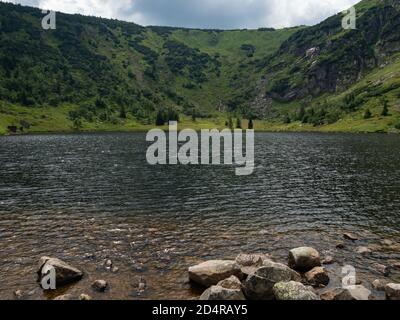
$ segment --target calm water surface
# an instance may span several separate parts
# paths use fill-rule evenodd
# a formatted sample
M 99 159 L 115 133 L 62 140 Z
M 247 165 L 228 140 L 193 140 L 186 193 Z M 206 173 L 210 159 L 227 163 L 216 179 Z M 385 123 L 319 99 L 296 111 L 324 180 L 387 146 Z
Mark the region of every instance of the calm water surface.
M 375 263 L 389 264 L 400 259 L 400 137 L 395 135 L 350 135 L 344 134 L 268 133 L 256 134 L 256 169 L 252 176 L 236 177 L 231 166 L 149 166 L 145 160 L 146 145 L 144 133 L 113 134 L 48 135 L 0 137 L 0 298 L 12 299 L 14 290 L 32 291 L 30 299 L 45 299 L 53 297 L 39 290 L 35 274 L 39 257 L 46 255 L 62 258 L 86 272 L 83 280 L 56 293 L 88 293 L 99 299 L 180 299 L 197 298 L 199 290 L 190 286 L 187 277 L 187 267 L 203 260 L 217 258 L 233 258 L 240 252 L 265 252 L 284 262 L 290 248 L 306 245 L 315 246 L 323 255 L 332 254 L 339 262 L 329 268 L 334 286 L 338 284 L 342 265 L 349 264 L 356 266 L 360 278 L 367 287 L 370 281 L 382 277 L 376 272 Z M 346 230 L 358 234 L 361 240 L 355 244 L 347 242 L 344 251 L 334 248 Z M 91 292 L 90 283 L 99 278 L 110 282 L 110 290 L 101 296 Z M 355 253 L 356 246 L 371 246 L 375 252 L 369 257 L 362 257 Z M 116 273 L 106 271 L 102 263 L 109 257 L 120 270 Z M 146 281 L 148 290 L 138 295 L 137 287 L 140 281 Z M 400 273 L 394 270 L 389 279 L 400 282 Z M 394 241 L 391 247 L 382 243 L 385 238 Z

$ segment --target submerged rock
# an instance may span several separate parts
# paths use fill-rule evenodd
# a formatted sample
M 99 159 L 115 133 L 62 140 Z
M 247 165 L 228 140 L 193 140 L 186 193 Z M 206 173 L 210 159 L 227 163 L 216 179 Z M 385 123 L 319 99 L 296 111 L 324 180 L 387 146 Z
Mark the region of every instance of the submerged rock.
M 373 288 L 378 291 L 385 291 L 385 288 L 388 283 L 388 282 L 384 280 L 377 279 L 372 282 L 372 284 Z
M 359 238 L 353 234 L 349 233 L 344 233 L 343 235 L 345 239 L 353 241 L 355 241 L 359 240 Z
M 302 283 L 293 281 L 288 282 L 280 282 L 275 284 L 273 288 L 273 292 L 276 300 L 320 300 L 319 298 L 312 289 L 312 288 L 304 286 Z
M 390 283 L 385 286 L 385 288 L 386 298 L 389 300 L 400 300 L 400 284 Z
M 305 273 L 305 277 L 308 283 L 313 286 L 317 287 L 322 286 L 320 285 L 325 286 L 329 284 L 330 279 L 326 270 L 322 267 L 316 267 L 309 271 L 310 272 Z
M 368 255 L 372 254 L 372 250 L 367 247 L 358 247 L 356 250 L 357 253 L 366 256 L 364 255 Z
M 245 298 L 241 290 L 224 288 L 220 286 L 212 286 L 206 290 L 200 297 L 199 300 L 245 300 Z
M 44 266 L 49 266 L 53 267 L 56 273 L 56 286 L 60 286 L 68 284 L 73 282 L 78 281 L 83 277 L 83 272 L 76 268 L 57 258 L 54 258 L 45 256 L 40 258 L 39 263 L 39 268 L 38 273 L 40 282 L 45 275 Z
M 345 248 L 345 244 L 343 242 L 339 242 L 336 244 L 336 248 L 339 249 L 344 249 Z
M 391 271 L 390 268 L 390 267 L 377 263 L 373 265 L 373 268 L 378 272 L 382 274 L 386 277 L 388 277 L 389 276 Z
M 273 288 L 276 283 L 280 282 L 299 281 L 301 280 L 301 276 L 296 272 L 285 265 L 279 263 L 269 262 L 264 262 L 264 266 L 260 268 L 254 273 L 248 276 L 248 278 L 244 281 L 243 286 L 243 290 L 245 295 L 248 299 L 257 300 L 267 300 L 274 299 L 274 295 Z
M 20 300 L 24 299 L 25 295 L 23 291 L 21 290 L 16 290 L 14 293 L 14 295 L 15 299 Z
M 211 260 L 189 268 L 189 279 L 197 283 L 207 287 L 215 285 L 220 281 L 225 279 L 233 275 L 239 278 L 242 278 L 242 274 L 240 266 L 234 261 L 228 260 Z
M 371 291 L 361 285 L 357 285 L 351 288 L 337 288 L 327 291 L 322 294 L 321 295 L 321 299 L 324 300 L 369 300 L 370 294 L 371 296 Z
M 322 263 L 323 265 L 327 265 L 335 263 L 335 259 L 331 256 L 327 256 L 323 259 Z
M 309 247 L 301 247 L 290 250 L 289 255 L 288 264 L 290 268 L 303 272 L 306 272 L 314 268 L 314 267 L 321 266 L 320 257 L 318 251 L 313 248 Z
M 92 288 L 97 291 L 100 292 L 105 292 L 108 286 L 108 283 L 104 280 L 97 280 L 92 283 Z

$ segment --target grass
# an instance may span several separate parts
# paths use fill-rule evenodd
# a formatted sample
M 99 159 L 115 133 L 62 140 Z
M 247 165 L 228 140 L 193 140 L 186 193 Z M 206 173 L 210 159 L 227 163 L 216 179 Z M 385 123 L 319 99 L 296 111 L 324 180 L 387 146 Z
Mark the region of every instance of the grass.
M 127 132 L 136 132 L 147 131 L 155 128 L 155 124 L 146 124 L 138 122 L 136 119 L 130 117 L 121 120 L 115 124 L 97 121 L 92 123 L 87 122 L 83 122 L 81 128 L 77 130 L 67 116 L 68 112 L 72 107 L 66 106 L 59 108 L 26 108 L 14 106 L 8 106 L 6 113 L 0 111 L 0 135 L 7 134 L 7 126 L 14 125 L 21 127 L 21 120 L 31 124 L 30 128 L 19 133 L 55 133 L 74 132 L 79 131 L 84 132 L 110 132 L 114 131 Z M 277 121 L 266 121 L 258 120 L 254 121 L 254 128 L 256 131 L 285 132 L 350 132 L 348 133 L 400 132 L 395 128 L 396 124 L 400 124 L 400 113 L 391 107 L 389 116 L 383 117 L 375 113 L 374 108 L 372 118 L 366 119 L 359 113 L 347 115 L 334 124 L 325 125 L 316 127 L 310 124 L 304 124 L 300 122 L 294 122 L 287 124 Z M 227 114 L 221 113 L 212 118 L 194 120 L 186 116 L 181 116 L 181 120 L 178 125 L 180 129 L 190 128 L 195 130 L 206 129 L 216 129 L 221 130 L 226 128 Z M 242 120 L 242 126 L 244 130 L 248 127 L 248 120 Z M 169 127 L 166 125 L 162 127 L 157 127 L 165 130 Z M 379 108 L 375 109 L 379 112 Z

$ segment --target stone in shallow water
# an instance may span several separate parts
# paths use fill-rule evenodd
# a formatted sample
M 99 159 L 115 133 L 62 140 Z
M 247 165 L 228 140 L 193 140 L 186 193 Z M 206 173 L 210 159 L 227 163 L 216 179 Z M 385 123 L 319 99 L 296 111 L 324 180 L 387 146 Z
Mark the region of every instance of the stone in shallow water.
M 16 290 L 14 293 L 14 297 L 18 300 L 22 300 L 25 296 L 24 292 L 21 290 Z
M 39 263 L 39 271 L 38 269 L 39 281 L 43 280 L 41 279 L 45 276 L 44 269 L 45 266 L 49 266 L 53 267 L 56 273 L 56 286 L 60 286 L 74 282 L 80 280 L 83 276 L 83 272 L 76 268 L 57 258 L 54 258 L 45 256 L 40 258 Z
M 327 271 L 322 267 L 316 267 L 311 270 L 305 274 L 305 277 L 310 285 L 317 287 L 323 285 L 321 286 L 325 286 L 328 285 L 330 280 Z
M 372 250 L 367 247 L 358 247 L 356 250 L 357 253 L 366 256 L 364 255 L 368 255 L 372 254 Z
M 336 248 L 339 249 L 344 249 L 345 248 L 345 244 L 343 242 L 339 242 L 336 244 Z
M 189 279 L 201 285 L 208 287 L 216 284 L 220 281 L 225 279 L 233 275 L 239 278 L 242 278 L 242 273 L 239 265 L 235 261 L 227 260 L 210 260 L 189 268 Z
M 361 285 L 357 285 L 352 288 L 337 288 L 327 291 L 322 294 L 321 295 L 321 299 L 324 300 L 369 300 L 369 299 L 371 295 L 371 291 Z
M 345 239 L 353 241 L 356 241 L 360 239 L 355 235 L 351 233 L 344 233 L 343 235 Z
M 385 286 L 385 288 L 386 298 L 389 300 L 400 300 L 400 284 L 390 283 Z
M 108 283 L 104 280 L 97 280 L 92 283 L 92 288 L 99 292 L 105 292 L 108 286 Z
M 291 281 L 289 282 L 280 282 L 275 284 L 273 288 L 274 295 L 277 300 L 320 300 L 319 298 L 312 289 L 312 288 L 304 286 L 302 283 L 298 282 Z
M 290 268 L 303 272 L 306 272 L 314 268 L 314 267 L 321 266 L 320 257 L 318 251 L 313 248 L 309 247 L 301 247 L 290 250 L 289 255 L 288 264 Z
M 374 289 L 378 291 L 385 291 L 385 288 L 388 283 L 388 282 L 384 280 L 383 280 L 378 279 L 374 280 L 372 284 Z
M 377 263 L 375 263 L 374 265 L 373 263 L 373 268 L 378 272 L 382 274 L 386 277 L 388 277 L 390 274 L 390 267 Z
M 335 259 L 331 256 L 327 256 L 323 259 L 322 264 L 327 265 L 335 263 Z

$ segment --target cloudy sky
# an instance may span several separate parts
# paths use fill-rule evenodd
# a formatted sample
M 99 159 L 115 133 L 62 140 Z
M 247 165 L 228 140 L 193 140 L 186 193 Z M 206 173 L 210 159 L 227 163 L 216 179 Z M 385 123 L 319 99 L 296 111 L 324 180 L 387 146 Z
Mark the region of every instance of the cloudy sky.
M 131 21 L 144 25 L 153 25 L 206 28 L 236 29 L 234 28 L 285 27 L 303 24 L 309 25 L 314 24 L 333 14 L 348 8 L 361 0 L 13 0 L 0 0 L 1 1 L 18 3 L 70 13 L 77 13 Z

